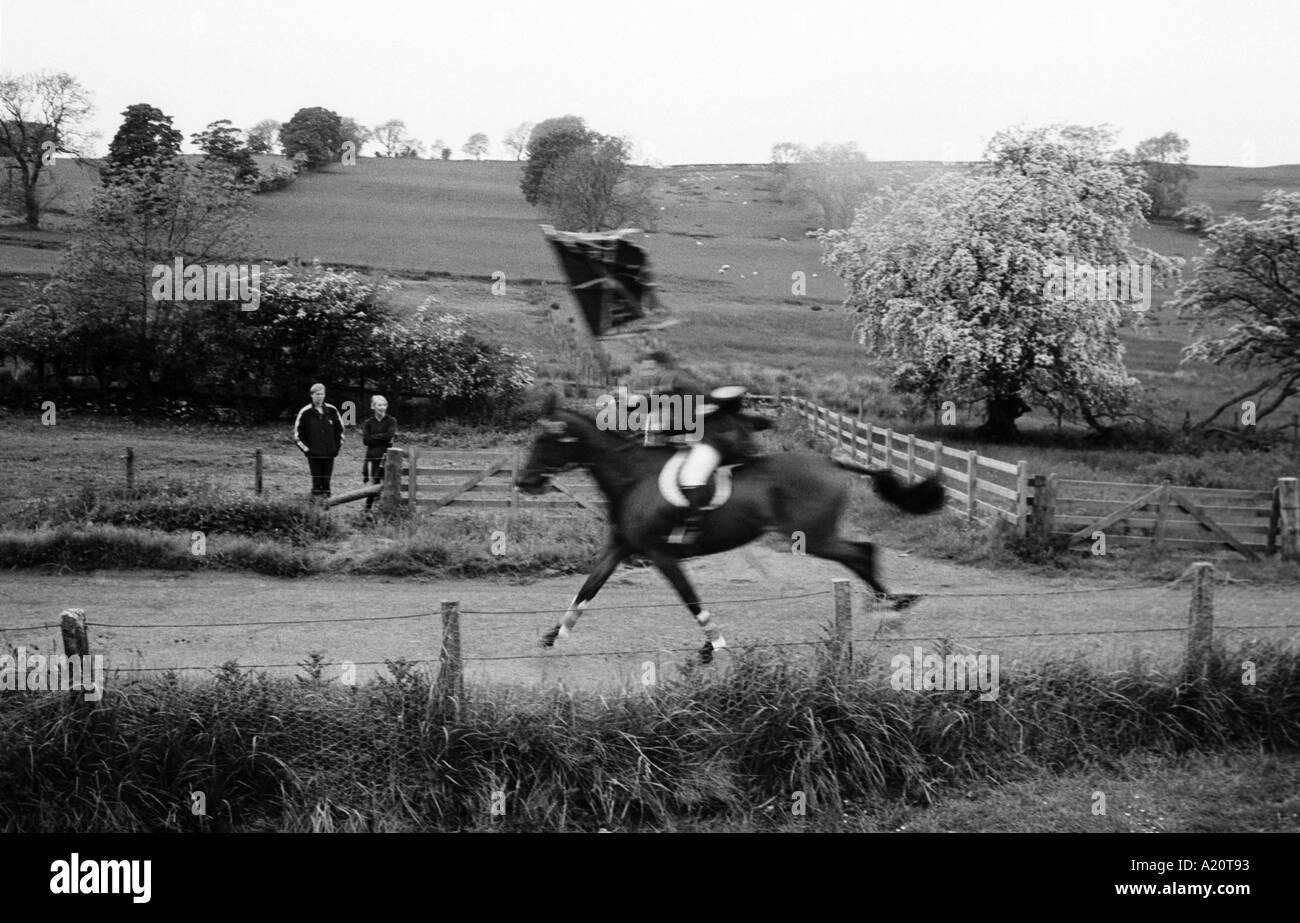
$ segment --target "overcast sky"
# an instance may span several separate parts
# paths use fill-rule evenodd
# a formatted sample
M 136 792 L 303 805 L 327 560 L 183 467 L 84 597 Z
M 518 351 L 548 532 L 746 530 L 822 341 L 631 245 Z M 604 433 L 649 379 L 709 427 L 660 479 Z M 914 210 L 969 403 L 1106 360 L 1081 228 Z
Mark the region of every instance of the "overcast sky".
M 1015 124 L 1110 123 L 1124 146 L 1171 129 L 1190 140 L 1192 163 L 1258 166 L 1300 162 L 1300 1 L 1165 2 L 822 2 L 818 0 L 535 2 L 524 0 L 175 0 L 0 0 L 0 72 L 69 71 L 93 92 L 102 154 L 128 105 L 145 101 L 162 109 L 186 137 L 221 117 L 244 129 L 267 117 L 286 122 L 299 107 L 322 106 L 371 126 L 395 116 L 426 145 L 443 138 L 456 151 L 477 130 L 490 136 L 493 157 L 507 156 L 499 141 L 517 123 L 574 113 L 598 131 L 631 136 L 644 159 L 666 163 L 765 162 L 775 141 L 856 141 L 872 160 L 977 160 L 992 133 Z

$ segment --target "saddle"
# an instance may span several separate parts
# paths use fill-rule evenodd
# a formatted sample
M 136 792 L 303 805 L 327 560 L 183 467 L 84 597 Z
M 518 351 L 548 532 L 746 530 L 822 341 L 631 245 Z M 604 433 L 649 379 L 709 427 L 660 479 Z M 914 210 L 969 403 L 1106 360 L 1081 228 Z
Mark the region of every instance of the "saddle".
M 659 490 L 664 499 L 675 507 L 686 508 L 689 504 L 681 489 L 680 478 L 681 469 L 689 453 L 690 449 L 682 449 L 675 452 L 662 468 L 658 480 Z M 719 467 L 711 476 L 706 486 L 710 489 L 709 502 L 700 509 L 706 511 L 716 509 L 724 505 L 731 496 L 732 486 L 731 471 L 739 465 L 730 464 Z

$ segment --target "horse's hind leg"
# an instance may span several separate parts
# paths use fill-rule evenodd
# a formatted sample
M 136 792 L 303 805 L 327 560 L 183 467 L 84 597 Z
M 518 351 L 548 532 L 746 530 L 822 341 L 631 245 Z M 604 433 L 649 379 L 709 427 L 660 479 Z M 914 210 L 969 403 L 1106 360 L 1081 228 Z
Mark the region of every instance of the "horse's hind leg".
M 579 591 L 571 602 L 561 622 L 543 636 L 542 645 L 551 648 L 557 638 L 566 636 L 573 628 L 590 600 L 594 597 L 628 553 L 625 549 L 617 545 L 610 545 L 606 549 Z
M 853 541 L 837 537 L 831 537 L 818 542 L 810 543 L 807 549 L 808 553 L 843 564 L 868 584 L 878 596 L 890 603 L 895 610 L 902 610 L 911 606 L 919 597 L 915 594 L 890 594 L 877 579 L 875 571 L 875 548 L 872 543 L 864 541 Z
M 705 664 L 711 663 L 715 651 L 726 647 L 726 643 L 718 628 L 712 624 L 712 615 L 699 604 L 694 589 L 685 575 L 678 560 L 670 554 L 659 550 L 649 553 L 652 561 L 677 592 L 705 633 L 706 640 L 700 651 L 701 662 Z

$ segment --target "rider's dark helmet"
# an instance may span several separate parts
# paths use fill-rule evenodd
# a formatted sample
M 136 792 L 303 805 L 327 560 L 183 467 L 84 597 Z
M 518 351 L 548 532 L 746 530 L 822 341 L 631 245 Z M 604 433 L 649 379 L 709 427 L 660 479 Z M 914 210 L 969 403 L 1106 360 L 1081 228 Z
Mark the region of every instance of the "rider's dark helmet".
M 709 396 L 709 403 L 717 407 L 714 412 L 726 414 L 739 412 L 747 391 L 743 386 L 724 386 L 714 389 Z

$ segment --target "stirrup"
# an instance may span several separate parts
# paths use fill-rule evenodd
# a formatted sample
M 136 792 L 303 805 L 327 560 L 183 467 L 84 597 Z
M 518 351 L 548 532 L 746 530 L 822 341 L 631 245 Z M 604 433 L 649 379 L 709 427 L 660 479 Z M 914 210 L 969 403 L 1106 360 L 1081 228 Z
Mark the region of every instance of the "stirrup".
M 698 511 L 674 525 L 666 541 L 670 544 L 690 544 L 694 542 L 701 530 Z

